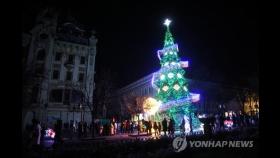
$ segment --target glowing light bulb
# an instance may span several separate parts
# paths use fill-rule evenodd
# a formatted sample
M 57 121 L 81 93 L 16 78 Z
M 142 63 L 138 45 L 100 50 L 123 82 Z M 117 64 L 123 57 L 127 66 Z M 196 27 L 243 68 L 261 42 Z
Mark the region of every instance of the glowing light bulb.
M 163 64 L 165 65 L 163 66 L 168 66 L 170 64 L 167 62 Z
M 160 78 L 162 80 L 166 79 L 165 78 L 165 75 L 161 75 Z
M 177 77 L 180 78 L 182 78 L 182 75 L 179 73 L 177 73 Z
M 176 90 L 179 90 L 180 88 L 181 87 L 177 84 L 175 84 L 173 88 Z
M 185 85 L 183 88 L 186 92 L 187 90 L 186 86 Z
M 171 62 L 171 66 L 172 64 L 173 66 L 177 64 L 175 62 Z
M 168 53 L 172 55 L 174 53 L 172 52 Z
M 167 91 L 169 89 L 168 86 L 164 86 L 162 89 L 165 91 Z
M 173 78 L 174 76 L 174 74 L 173 73 L 169 73 L 168 76 L 169 78 Z

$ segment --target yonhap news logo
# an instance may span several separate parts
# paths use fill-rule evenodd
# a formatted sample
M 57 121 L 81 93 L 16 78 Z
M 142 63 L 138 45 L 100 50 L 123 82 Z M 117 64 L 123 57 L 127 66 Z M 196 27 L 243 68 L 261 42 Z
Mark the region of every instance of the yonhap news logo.
M 252 148 L 253 146 L 253 141 L 215 141 L 211 140 L 207 141 L 190 141 L 192 140 L 187 141 L 185 137 L 177 137 L 173 140 L 172 145 L 176 153 L 184 150 L 186 147 L 193 148 Z

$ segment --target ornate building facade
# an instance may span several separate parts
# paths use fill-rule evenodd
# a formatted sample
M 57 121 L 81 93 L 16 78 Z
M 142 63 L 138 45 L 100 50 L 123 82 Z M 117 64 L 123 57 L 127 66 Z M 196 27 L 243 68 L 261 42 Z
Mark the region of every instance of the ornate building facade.
M 49 9 L 44 10 L 37 16 L 36 23 L 29 33 L 23 35 L 23 47 L 26 52 L 24 56 L 23 63 L 24 68 L 23 73 L 23 96 L 22 123 L 23 127 L 30 122 L 34 117 L 44 123 L 53 124 L 56 120 L 61 119 L 63 123 L 68 123 L 72 120 L 77 121 L 83 120 L 90 123 L 91 119 L 91 113 L 88 105 L 92 104 L 93 100 L 93 93 L 95 85 L 94 80 L 95 66 L 96 46 L 97 40 L 93 31 L 90 32 L 85 30 L 76 23 L 59 16 L 59 15 L 56 11 Z

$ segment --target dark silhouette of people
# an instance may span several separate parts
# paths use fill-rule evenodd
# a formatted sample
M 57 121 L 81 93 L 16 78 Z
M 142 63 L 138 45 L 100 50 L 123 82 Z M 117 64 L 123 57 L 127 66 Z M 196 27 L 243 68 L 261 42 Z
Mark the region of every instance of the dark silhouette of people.
M 164 133 L 165 137 L 166 136 L 167 126 L 167 121 L 165 117 L 163 121 L 162 120 L 162 125 Z
M 150 121 L 148 121 L 148 135 L 151 135 L 153 133 L 151 132 L 152 126 L 152 122 Z
M 174 136 L 175 128 L 174 129 L 175 124 L 174 120 L 171 118 L 169 123 L 168 130 L 169 135 L 172 137 Z
M 158 122 L 158 127 L 159 137 L 161 134 L 161 128 L 162 130 L 161 124 L 162 123 Z
M 237 127 L 237 117 L 235 113 L 232 115 L 233 125 L 235 127 Z
M 225 120 L 223 115 L 220 115 L 219 119 L 220 125 L 220 130 L 223 130 L 224 128 L 224 120 Z
M 134 126 L 134 122 L 131 122 L 130 127 L 130 133 L 133 133 L 134 129 L 133 131 Z
M 155 136 L 158 136 L 159 134 L 158 130 L 158 126 L 156 122 L 154 122 L 153 127 L 153 128 L 155 132 Z
M 82 130 L 83 132 L 82 125 L 83 127 L 81 120 L 78 124 L 78 137 L 81 138 L 82 136 Z
M 181 132 L 184 136 L 185 133 L 185 119 L 183 118 L 180 126 Z
M 84 122 L 83 127 L 83 133 L 84 137 L 87 137 L 87 130 L 88 126 L 87 128 L 87 124 L 88 123 Z
M 55 140 L 57 143 L 61 143 L 62 139 L 62 134 L 61 136 L 62 132 L 62 120 L 57 120 L 56 124 L 55 125 L 55 129 L 54 129 L 56 133 L 55 134 Z
M 126 133 L 129 133 L 130 127 L 130 121 L 128 119 L 126 122 Z
M 149 122 L 148 121 L 144 121 L 143 119 L 143 122 L 145 126 L 145 133 L 146 131 L 148 135 L 149 126 Z
M 122 121 L 121 124 L 120 129 L 121 133 L 124 133 L 124 123 Z

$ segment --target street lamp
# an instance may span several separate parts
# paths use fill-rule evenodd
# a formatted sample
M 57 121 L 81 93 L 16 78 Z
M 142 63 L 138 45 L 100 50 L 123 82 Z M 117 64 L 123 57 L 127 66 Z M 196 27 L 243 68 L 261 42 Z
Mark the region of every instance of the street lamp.
M 76 109 L 74 105 L 72 108 L 73 114 L 73 124 L 75 122 L 74 117 L 74 113 Z
M 82 104 L 80 102 L 79 109 L 80 107 L 81 117 L 81 121 L 83 122 L 84 121 L 83 118 L 83 110 L 84 108 Z

